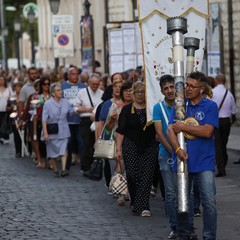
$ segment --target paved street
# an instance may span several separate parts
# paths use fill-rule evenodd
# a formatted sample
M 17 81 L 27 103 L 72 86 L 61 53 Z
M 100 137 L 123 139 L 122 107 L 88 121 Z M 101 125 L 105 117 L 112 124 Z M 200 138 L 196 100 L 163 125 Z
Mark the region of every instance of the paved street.
M 79 169 L 79 165 L 72 167 L 72 173 L 70 177 L 66 178 L 54 178 L 50 170 L 37 169 L 30 158 L 14 159 L 13 142 L 9 145 L 0 145 L 0 240 L 39 240 L 71 240 L 78 239 L 82 240 L 89 239 L 117 239 L 121 240 L 130 239 L 142 240 L 149 239 L 166 239 L 169 232 L 168 222 L 164 214 L 164 208 L 159 191 L 155 198 L 151 198 L 151 210 L 153 214 L 150 218 L 137 217 L 131 215 L 129 206 L 120 207 L 116 205 L 116 200 L 113 200 L 112 196 L 106 194 L 106 190 L 104 186 L 104 181 L 97 182 L 86 179 L 80 175 Z M 240 217 L 240 209 L 239 205 L 240 201 L 240 165 L 235 165 L 231 163 L 240 158 L 240 151 L 232 150 L 229 153 L 229 161 L 226 178 L 216 178 L 217 188 L 218 230 L 218 240 L 240 239 L 239 221 Z M 201 236 L 201 217 L 195 219 L 198 234 Z

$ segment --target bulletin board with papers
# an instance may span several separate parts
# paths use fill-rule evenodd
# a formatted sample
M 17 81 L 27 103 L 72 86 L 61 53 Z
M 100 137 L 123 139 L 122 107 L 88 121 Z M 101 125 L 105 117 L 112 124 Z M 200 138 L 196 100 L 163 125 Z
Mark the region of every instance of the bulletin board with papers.
M 138 23 L 123 23 L 117 28 L 109 28 L 108 31 L 109 53 L 109 72 L 111 75 L 117 72 L 122 72 L 130 69 L 134 69 L 138 66 L 142 66 L 143 62 L 142 49 L 142 44 L 140 34 L 140 29 Z

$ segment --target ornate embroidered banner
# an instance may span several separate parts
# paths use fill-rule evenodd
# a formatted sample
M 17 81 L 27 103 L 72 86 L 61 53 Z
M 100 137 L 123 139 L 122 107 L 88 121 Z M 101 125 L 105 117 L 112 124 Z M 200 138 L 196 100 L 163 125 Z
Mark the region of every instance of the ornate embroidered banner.
M 167 19 L 170 17 L 180 16 L 187 19 L 188 31 L 183 37 L 194 37 L 200 39 L 200 45 L 199 50 L 196 51 L 194 69 L 196 71 L 201 71 L 205 46 L 205 35 L 208 18 L 208 9 L 209 5 L 208 0 L 151 0 L 139 0 L 138 4 L 139 8 L 139 20 L 141 29 L 143 45 L 146 88 L 147 104 L 147 116 L 148 122 L 152 120 L 152 113 L 153 105 L 155 104 L 163 98 L 160 93 L 159 80 L 162 75 L 167 74 L 173 74 L 172 53 L 172 42 L 171 35 L 167 35 Z M 185 57 L 186 55 L 186 49 L 185 51 Z

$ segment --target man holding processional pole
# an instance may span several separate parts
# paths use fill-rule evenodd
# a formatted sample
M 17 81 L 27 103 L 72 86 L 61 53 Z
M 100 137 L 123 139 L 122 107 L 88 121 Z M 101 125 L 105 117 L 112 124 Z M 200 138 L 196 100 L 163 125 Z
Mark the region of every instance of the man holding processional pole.
M 215 152 L 213 134 L 215 128 L 218 128 L 218 109 L 216 104 L 212 101 L 206 98 L 202 94 L 207 84 L 207 78 L 202 72 L 193 72 L 188 77 L 185 84 L 186 98 L 186 118 L 185 123 L 176 119 L 174 108 L 169 123 L 168 136 L 174 150 L 173 156 L 173 160 L 178 159 L 183 162 L 187 162 L 188 172 L 188 184 L 189 188 L 188 197 L 189 198 L 193 182 L 196 184 L 199 189 L 201 202 L 203 209 L 203 239 L 216 239 L 217 217 L 215 194 L 216 194 L 215 181 Z M 181 240 L 189 239 L 189 231 L 188 212 L 178 214 L 178 230 Z M 183 133 L 186 141 L 186 148 L 184 149 L 181 147 L 177 136 L 179 133 Z M 176 171 L 177 165 L 176 164 L 174 166 Z
M 214 156 L 213 133 L 215 127 L 218 127 L 216 105 L 212 102 L 206 99 L 202 94 L 207 84 L 205 75 L 196 71 L 201 71 L 205 42 L 205 33 L 208 16 L 208 1 L 192 1 L 186 0 L 180 1 L 154 0 L 147 1 L 140 0 L 139 9 L 139 20 L 142 33 L 144 52 L 145 73 L 148 111 L 148 118 L 151 122 L 152 99 L 157 100 L 156 87 L 160 78 L 164 74 L 173 74 L 175 82 L 175 107 L 170 122 L 171 124 L 168 131 L 169 139 L 174 150 L 173 158 L 175 171 L 177 171 L 178 215 L 178 225 L 180 239 L 190 239 L 190 226 L 188 216 L 192 217 L 192 211 L 190 199 L 190 194 L 192 187 L 193 178 L 201 190 L 201 200 L 203 207 L 203 239 L 216 239 L 216 218 L 215 195 L 214 170 Z M 184 45 L 187 50 L 187 58 L 184 58 Z M 187 59 L 186 73 L 184 71 L 184 61 Z M 182 34 L 186 34 L 185 41 Z M 200 49 L 196 55 L 194 51 Z M 185 91 L 187 99 L 185 103 Z M 209 184 L 205 183 L 208 178 Z M 205 150 L 202 146 L 206 146 Z

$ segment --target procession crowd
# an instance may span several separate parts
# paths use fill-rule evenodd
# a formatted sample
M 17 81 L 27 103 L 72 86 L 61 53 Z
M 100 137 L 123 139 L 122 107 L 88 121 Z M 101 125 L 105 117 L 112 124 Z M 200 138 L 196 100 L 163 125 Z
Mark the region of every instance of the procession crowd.
M 52 170 L 55 177 L 68 177 L 71 173 L 71 166 L 80 162 L 81 172 L 84 177 L 91 177 L 94 159 L 94 152 L 100 138 L 107 141 L 112 139 L 116 144 L 116 155 L 114 159 L 102 159 L 105 183 L 108 193 L 113 195 L 119 206 L 124 206 L 129 201 L 132 214 L 147 217 L 151 216 L 149 200 L 151 195 L 154 196 L 158 187 L 160 188 L 171 230 L 168 239 L 197 239 L 194 229 L 194 223 L 193 216 L 203 216 L 203 239 L 216 239 L 217 219 L 215 196 L 215 163 L 218 170 L 217 177 L 226 177 L 227 153 L 226 147 L 231 125 L 235 119 L 236 107 L 233 96 L 224 86 L 226 80 L 224 75 L 220 74 L 214 79 L 199 72 L 191 73 L 186 80 L 184 87 L 186 98 L 186 107 L 185 112 L 188 122 L 176 121 L 177 109 L 174 108 L 176 95 L 175 91 L 174 78 L 170 75 L 163 75 L 159 82 L 159 93 L 165 98 L 153 106 L 153 118 L 151 122 L 146 121 L 146 90 L 141 69 L 132 70 L 122 73 L 116 73 L 111 76 L 95 73 L 90 75 L 71 65 L 67 70 L 60 68 L 58 75 L 52 74 L 49 70 L 41 71 L 33 67 L 22 73 L 14 72 L 8 75 L 3 70 L 0 74 L 0 140 L 2 144 L 9 144 L 9 134 L 13 131 L 16 158 L 30 154 L 37 168 L 48 168 Z M 189 194 L 190 209 L 188 214 L 178 214 L 177 203 L 177 163 L 178 161 L 187 162 L 189 175 Z M 126 177 L 128 193 L 118 192 L 113 194 L 110 187 L 112 178 L 117 171 Z M 186 140 L 186 148 L 182 147 L 178 138 L 179 132 L 183 132 Z M 61 167 L 57 164 L 60 159 Z

